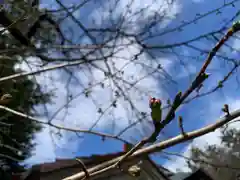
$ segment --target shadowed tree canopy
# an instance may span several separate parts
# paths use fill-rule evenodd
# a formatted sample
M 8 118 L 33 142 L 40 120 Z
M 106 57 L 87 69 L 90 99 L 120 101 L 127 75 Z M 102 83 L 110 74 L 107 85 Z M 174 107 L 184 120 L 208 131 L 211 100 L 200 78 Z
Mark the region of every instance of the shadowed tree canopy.
M 8 168 L 9 172 L 14 172 L 21 171 L 23 167 L 18 164 L 31 156 L 31 152 L 35 146 L 32 142 L 35 133 L 40 131 L 42 127 L 41 125 L 37 123 L 7 112 L 0 109 L 0 161 L 3 166 Z M 36 114 L 36 108 L 38 105 L 42 105 L 50 101 L 51 93 L 43 92 L 39 84 L 35 78 L 25 77 L 19 79 L 1 82 L 0 83 L 0 96 L 7 93 L 12 95 L 12 101 L 6 106 L 19 111 L 28 115 L 41 116 L 41 114 Z M 22 70 L 18 68 L 18 64 L 24 61 L 29 54 L 19 53 L 22 51 L 13 51 L 14 48 L 18 47 L 18 49 L 25 48 L 22 44 L 18 42 L 7 32 L 5 33 L 1 33 L 0 40 L 0 77 L 3 77 L 11 75 L 22 72 Z M 9 8 L 8 10 L 13 13 L 17 14 L 16 10 Z M 17 8 L 16 6 L 13 7 Z
M 196 147 L 193 147 L 191 151 L 191 159 L 195 161 L 195 163 L 189 162 L 188 163 L 189 167 L 193 170 L 198 167 L 202 167 L 203 168 L 208 172 L 209 172 L 214 179 L 225 180 L 235 180 L 239 178 L 240 176 L 239 169 L 240 171 L 240 158 L 239 154 L 240 150 L 240 143 L 239 139 L 240 135 L 240 131 L 236 129 L 228 129 L 223 131 L 222 130 L 221 139 L 221 145 L 207 145 L 205 150 L 202 150 Z

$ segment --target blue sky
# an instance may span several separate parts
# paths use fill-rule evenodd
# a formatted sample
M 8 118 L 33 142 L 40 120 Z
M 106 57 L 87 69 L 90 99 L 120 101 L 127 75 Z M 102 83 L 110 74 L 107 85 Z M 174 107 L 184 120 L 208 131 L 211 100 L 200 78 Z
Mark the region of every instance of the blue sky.
M 144 54 L 139 58 L 138 62 L 146 65 L 144 70 L 139 64 L 129 64 L 124 70 L 124 78 L 129 81 L 139 79 L 153 70 L 147 66 L 154 68 L 160 63 L 171 76 L 176 83 L 170 83 L 158 73 L 141 80 L 136 86 L 141 92 L 133 88 L 127 91 L 128 95 L 132 98 L 137 110 L 149 113 L 148 102 L 149 95 L 161 98 L 165 105 L 168 98 L 172 99 L 179 90 L 183 91 L 188 87 L 189 83 L 201 66 L 207 55 L 199 52 L 188 46 L 183 45 L 172 49 L 155 49 L 150 51 L 156 58 L 156 62 L 152 61 L 148 55 Z M 182 27 L 181 29 L 165 33 L 170 29 L 177 27 L 184 21 L 191 21 L 199 14 L 204 14 L 232 1 L 214 0 L 210 1 L 198 0 L 186 0 L 184 1 L 175 1 L 173 7 L 165 12 L 168 17 L 164 19 L 152 30 L 154 34 L 163 34 L 145 41 L 148 45 L 165 45 L 179 43 L 193 39 L 203 34 L 218 30 L 236 14 L 240 5 L 240 0 L 234 3 L 235 7 L 228 5 L 207 15 L 196 22 Z M 31 164 L 52 161 L 56 158 L 67 158 L 77 156 L 87 156 L 93 154 L 104 154 L 122 150 L 122 143 L 116 140 L 107 139 L 104 141 L 98 136 L 83 134 L 81 138 L 72 133 L 62 132 L 63 136 L 59 139 L 55 136 L 51 139 L 49 127 L 42 132 L 36 135 L 37 146 L 33 156 L 26 163 Z M 222 104 L 229 103 L 231 109 L 237 108 L 240 103 L 238 90 L 237 75 L 233 75 L 224 86 L 224 88 L 211 95 L 195 100 L 181 107 L 176 114 L 183 116 L 185 130 L 190 131 L 214 122 L 221 114 Z M 89 129 L 95 121 L 99 118 L 98 107 L 107 108 L 112 100 L 112 89 L 116 88 L 109 80 L 104 81 L 109 86 L 104 89 L 98 86 L 92 88 L 91 98 L 87 98 L 82 94 L 72 101 L 67 112 L 63 110 L 54 118 L 53 123 L 84 129 Z M 55 113 L 57 109 L 66 103 L 66 84 L 70 84 L 69 89 L 73 96 L 79 94 L 83 89 L 76 80 L 72 79 L 69 83 L 69 78 L 67 74 L 59 70 L 37 75 L 38 80 L 46 90 L 57 88 L 53 106 L 48 104 L 49 116 Z M 93 130 L 112 134 L 116 134 L 137 119 L 129 105 L 120 98 L 118 108 L 112 108 L 102 117 L 97 125 Z M 91 28 L 111 26 L 111 22 L 107 13 L 108 3 L 113 1 L 102 1 L 91 1 L 73 15 L 86 26 Z M 142 16 L 131 18 L 125 18 L 127 23 L 122 25 L 130 32 L 139 32 L 151 19 L 156 11 L 160 13 L 165 9 L 158 9 L 164 1 L 158 0 L 153 6 L 151 0 L 142 0 L 131 5 L 133 12 L 147 6 L 151 6 Z M 216 86 L 218 81 L 222 79 L 233 66 L 230 62 L 225 61 L 219 57 L 215 57 L 207 72 L 211 74 L 205 83 L 202 92 L 206 92 Z M 203 147 L 205 143 L 219 143 L 218 131 L 205 137 L 186 143 L 171 147 L 167 151 L 187 154 L 191 144 Z M 152 131 L 152 125 L 145 119 L 144 121 L 128 131 L 120 137 L 135 143 Z M 86 67 L 82 67 L 81 71 L 75 68 L 74 74 L 85 87 L 90 82 L 94 83 L 103 81 L 104 75 L 99 69 L 93 69 L 90 74 Z M 122 68 L 138 51 L 140 47 L 131 45 L 118 52 L 116 56 L 122 56 L 121 60 L 116 57 L 111 59 L 117 68 Z M 74 35 L 68 34 L 69 38 L 74 39 L 77 44 L 90 42 L 87 37 L 79 38 L 82 33 L 74 22 L 69 18 L 62 24 L 62 28 L 67 30 L 72 29 Z M 168 161 L 158 153 L 153 157 L 156 162 L 164 165 L 174 171 L 183 163 L 181 159 L 176 158 L 172 161 Z M 176 119 L 163 130 L 164 135 L 158 137 L 162 139 L 179 135 L 179 130 Z M 188 44 L 208 51 L 213 47 L 216 41 L 203 38 Z M 120 0 L 111 21 L 116 21 L 121 13 L 125 12 L 129 0 Z M 227 47 L 222 47 L 220 55 L 235 59 L 240 58 L 238 50 L 232 51 Z M 55 1 L 42 1 L 44 7 L 57 8 Z M 232 46 L 239 49 L 240 41 L 232 38 L 227 43 Z M 79 1 L 74 0 L 70 1 L 62 0 L 63 4 L 70 5 Z M 77 57 L 79 53 L 72 53 L 72 56 Z M 104 69 L 104 63 L 97 64 Z M 219 34 L 215 35 L 219 38 L 223 36 Z M 43 111 L 43 107 L 39 107 L 39 111 Z M 105 15 L 104 21 L 100 18 Z M 101 43 L 100 37 L 96 39 Z M 128 43 L 128 38 L 123 40 Z M 227 27 L 231 27 L 231 21 Z M 29 61 L 37 61 L 30 58 Z M 235 19 L 240 20 L 240 16 Z M 26 69 L 25 65 L 21 66 Z

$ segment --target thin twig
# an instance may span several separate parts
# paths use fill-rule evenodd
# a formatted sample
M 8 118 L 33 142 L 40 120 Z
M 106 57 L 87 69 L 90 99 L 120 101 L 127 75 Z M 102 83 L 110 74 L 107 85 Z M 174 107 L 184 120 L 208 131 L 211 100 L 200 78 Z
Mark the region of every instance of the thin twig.
M 60 129 L 73 132 L 78 132 L 91 134 L 107 138 L 115 139 L 121 141 L 125 143 L 129 143 L 127 141 L 116 136 L 111 135 L 109 134 L 103 133 L 92 131 L 80 129 L 74 128 L 69 128 L 59 125 L 53 124 L 50 122 L 45 122 L 33 117 L 28 115 L 14 110 L 4 106 L 0 105 L 0 109 L 4 110 L 11 113 L 27 119 L 30 120 L 34 121 L 41 124 L 47 125 L 53 127 L 57 129 Z
M 65 67 L 73 66 L 78 65 L 85 63 L 89 63 L 94 61 L 98 61 L 96 60 L 92 60 L 88 61 L 84 60 L 79 60 L 79 61 L 63 63 L 61 64 L 51 66 L 46 68 L 42 68 L 42 69 L 30 72 L 26 72 L 15 74 L 8 76 L 0 78 L 0 82 L 8 81 L 9 80 L 13 79 L 22 78 L 27 76 L 34 75 L 49 71 L 54 70 Z
M 79 163 L 81 166 L 81 167 L 85 173 L 85 178 L 88 179 L 90 178 L 90 176 L 85 165 L 82 161 L 83 160 L 81 160 L 78 158 L 75 159 L 79 162 Z
M 183 127 L 183 121 L 181 116 L 179 116 L 178 121 L 180 130 L 182 135 L 185 136 L 186 136 L 186 134 Z

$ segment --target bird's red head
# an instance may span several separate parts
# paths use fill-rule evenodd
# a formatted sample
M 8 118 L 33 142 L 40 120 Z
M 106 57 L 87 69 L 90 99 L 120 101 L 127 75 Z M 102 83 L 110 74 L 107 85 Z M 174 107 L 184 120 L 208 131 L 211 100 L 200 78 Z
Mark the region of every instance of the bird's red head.
M 149 104 L 150 108 L 160 105 L 161 105 L 161 100 L 159 99 L 153 98 L 155 97 L 150 97 L 149 102 Z

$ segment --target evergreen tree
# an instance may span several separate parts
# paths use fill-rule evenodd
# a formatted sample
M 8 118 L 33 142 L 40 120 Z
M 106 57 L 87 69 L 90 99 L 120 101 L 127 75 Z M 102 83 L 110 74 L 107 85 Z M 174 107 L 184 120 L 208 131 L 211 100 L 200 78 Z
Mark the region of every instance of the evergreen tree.
M 0 109 L 0 161 L 2 166 L 1 171 L 16 172 L 22 171 L 24 169 L 18 164 L 27 158 L 31 156 L 31 152 L 35 146 L 32 142 L 34 137 L 34 133 L 41 131 L 41 125 L 27 119 L 22 118 L 16 115 L 10 113 Z M 32 116 L 36 116 L 36 106 L 42 104 L 50 102 L 51 95 L 45 92 L 43 93 L 39 85 L 34 78 L 26 77 L 18 79 L 0 82 L 0 96 L 5 94 L 9 94 L 12 96 L 12 100 L 7 106 L 10 108 L 18 111 Z M 28 51 L 18 51 L 26 47 L 18 41 L 9 33 L 1 33 L 0 40 L 0 77 L 3 77 L 11 75 L 22 72 L 22 69 L 16 69 L 16 65 L 22 62 L 27 57 L 31 55 Z M 21 3 L 15 3 L 19 1 L 13 1 L 7 8 L 8 17 L 13 17 L 14 21 L 18 15 L 19 16 L 20 11 L 24 10 Z M 31 8 L 29 5 L 24 8 Z

